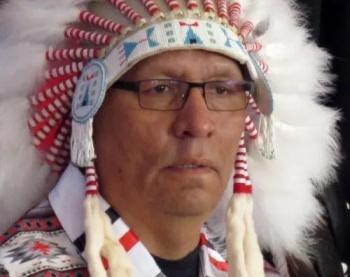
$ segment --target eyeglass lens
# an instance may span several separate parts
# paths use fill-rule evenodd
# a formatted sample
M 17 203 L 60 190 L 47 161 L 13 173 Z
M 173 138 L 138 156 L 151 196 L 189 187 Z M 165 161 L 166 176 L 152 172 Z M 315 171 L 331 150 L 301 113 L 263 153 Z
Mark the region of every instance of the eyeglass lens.
M 191 83 L 174 80 L 147 80 L 139 82 L 139 99 L 141 107 L 148 109 L 163 110 L 177 110 L 182 108 L 190 92 L 191 87 L 204 87 L 204 93 L 205 101 L 209 110 L 228 111 L 240 110 L 245 108 L 247 104 L 247 92 L 252 91 L 252 82 L 232 80 L 209 82 L 202 84 Z

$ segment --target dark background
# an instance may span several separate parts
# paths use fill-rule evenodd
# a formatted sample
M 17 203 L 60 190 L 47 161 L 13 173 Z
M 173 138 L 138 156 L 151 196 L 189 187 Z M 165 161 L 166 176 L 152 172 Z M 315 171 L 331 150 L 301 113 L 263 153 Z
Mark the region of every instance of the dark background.
M 350 264 L 350 212 L 349 208 L 350 198 L 350 0 L 298 0 L 299 3 L 306 14 L 313 37 L 319 46 L 327 49 L 334 57 L 332 66 L 334 72 L 339 76 L 335 83 L 335 93 L 328 100 L 328 105 L 340 108 L 343 116 L 342 120 L 339 124 L 339 129 L 341 133 L 341 148 L 343 160 L 338 171 L 339 179 L 333 187 L 327 190 L 323 200 L 330 216 L 330 228 L 335 240 L 339 255 L 343 262 Z M 328 249 L 323 249 L 326 253 Z

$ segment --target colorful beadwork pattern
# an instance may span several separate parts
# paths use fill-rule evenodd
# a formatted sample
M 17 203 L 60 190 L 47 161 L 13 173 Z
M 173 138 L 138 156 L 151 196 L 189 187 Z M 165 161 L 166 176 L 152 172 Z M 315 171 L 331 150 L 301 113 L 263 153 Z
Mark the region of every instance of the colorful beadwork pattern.
M 130 36 L 120 44 L 117 48 L 113 50 L 105 60 L 109 74 L 108 82 L 110 83 L 113 76 L 120 76 L 127 66 L 132 63 L 152 54 L 164 48 L 188 49 L 192 44 L 194 48 L 201 48 L 209 50 L 211 47 L 217 51 L 218 47 L 225 55 L 231 56 L 239 61 L 246 62 L 247 53 L 244 49 L 238 35 L 222 25 L 215 22 L 204 20 L 199 20 L 184 19 L 178 20 L 165 21 L 155 24 L 150 28 L 146 28 L 142 29 Z M 115 68 L 116 59 L 120 66 Z

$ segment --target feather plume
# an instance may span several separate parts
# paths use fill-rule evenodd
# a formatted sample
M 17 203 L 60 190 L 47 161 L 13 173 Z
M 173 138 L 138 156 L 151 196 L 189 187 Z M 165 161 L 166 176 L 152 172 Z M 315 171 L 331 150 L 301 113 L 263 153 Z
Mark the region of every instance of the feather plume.
M 33 145 L 27 122 L 30 112 L 28 96 L 32 94 L 43 79 L 46 66 L 45 53 L 48 45 L 55 44 L 63 40 L 64 36 L 64 29 L 67 24 L 77 19 L 80 11 L 79 5 L 89 1 L 83 0 L 34 0 L 30 1 L 22 0 L 11 0 L 3 3 L 0 12 L 0 63 L 3 65 L 0 70 L 0 80 L 1 84 L 0 93 L 0 128 L 1 132 L 0 141 L 0 208 L 2 212 L 6 213 L 6 217 L 0 217 L 0 233 L 3 232 L 25 212 L 40 201 L 52 187 L 56 177 L 50 173 L 49 168 Z M 22 195 L 26 195 L 25 202 Z
M 250 146 L 248 163 L 250 175 L 254 189 L 254 218 L 260 243 L 263 248 L 270 251 L 276 256 L 284 256 L 287 252 L 300 258 L 307 262 L 308 255 L 312 255 L 312 240 L 305 234 L 310 234 L 320 222 L 323 211 L 315 195 L 322 194 L 324 186 L 334 178 L 334 170 L 339 160 L 339 150 L 337 146 L 337 138 L 336 123 L 339 119 L 339 112 L 320 105 L 319 98 L 333 91 L 329 86 L 334 77 L 329 73 L 330 56 L 310 41 L 308 32 L 303 26 L 299 12 L 291 9 L 292 1 L 270 0 L 260 1 L 264 9 L 270 11 L 268 30 L 258 38 L 263 47 L 259 54 L 262 59 L 266 61 L 270 69 L 266 76 L 269 81 L 273 92 L 276 147 L 277 151 L 275 160 L 269 161 L 262 158 L 254 146 Z M 230 191 L 226 190 L 221 202 L 208 223 L 208 228 L 216 232 L 216 241 L 223 242 L 225 235 L 224 227 L 222 223 L 222 211 L 226 207 Z M 257 17 L 247 7 L 244 20 L 254 21 L 250 17 Z M 257 1 L 252 0 L 250 5 Z
M 79 3 L 84 1 L 71 1 L 35 0 L 31 1 L 21 0 L 12 0 L 5 3 L 0 11 L 0 29 L 1 39 L 11 41 L 15 43 L 27 41 L 45 43 L 50 44 L 62 40 L 64 28 L 68 23 L 76 21 L 79 15 L 80 9 L 75 6 L 78 2 Z
M 299 12 L 293 11 L 290 7 L 293 2 L 284 0 L 242 0 L 242 20 L 255 23 L 270 22 L 258 40 L 263 46 L 258 56 L 267 63 L 270 69 L 266 76 L 274 93 L 275 108 L 274 115 L 277 154 L 276 160 L 266 162 L 252 146 L 249 151 L 249 160 L 250 174 L 254 188 L 254 217 L 259 240 L 262 246 L 277 256 L 283 256 L 286 252 L 306 259 L 305 254 L 311 252 L 305 234 L 312 231 L 319 222 L 322 210 L 314 195 L 322 192 L 322 185 L 333 177 L 333 169 L 339 160 L 336 142 L 338 136 L 334 126 L 339 118 L 338 112 L 320 105 L 318 98 L 327 94 L 331 91 L 328 85 L 334 77 L 328 73 L 329 55 L 309 41 L 309 34 L 303 25 Z M 0 210 L 8 216 L 0 218 L 0 232 L 2 232 L 26 210 L 40 200 L 50 188 L 51 182 L 47 180 L 48 167 L 40 160 L 40 156 L 32 145 L 27 125 L 29 110 L 28 96 L 42 76 L 46 64 L 42 57 L 46 45 L 57 42 L 62 38 L 65 25 L 75 19 L 79 11 L 76 5 L 86 2 L 82 0 L 13 0 L 5 2 L 0 11 L 0 62 L 3 66 L 0 70 L 0 133 Z M 208 222 L 209 230 L 214 230 L 222 243 L 225 237 L 224 214 L 232 191 L 227 191 L 213 216 Z M 23 194 L 27 197 L 26 202 L 22 201 Z M 312 179 L 321 185 L 314 186 Z M 53 24 L 42 24 L 49 21 Z M 267 17 L 265 11 L 269 11 Z
M 41 45 L 35 45 L 28 43 L 22 43 L 13 45 L 5 42 L 0 44 L 0 63 L 3 65 L 0 71 L 0 81 L 1 85 L 0 92 L 0 97 L 11 96 L 9 97 L 20 96 L 27 96 L 31 93 L 38 81 L 43 76 L 45 65 L 45 46 Z M 19 59 L 21 63 L 14 62 Z
M 260 22 L 266 19 L 267 15 L 266 4 L 265 6 L 264 1 L 256 0 L 245 1 L 247 0 L 243 1 L 241 1 L 242 3 L 242 11 L 241 22 L 243 22 L 247 20 L 251 21 L 254 25 L 256 25 Z
M 54 180 L 49 180 L 48 176 L 49 170 L 48 166 L 42 161 L 38 152 L 31 143 L 31 139 L 27 125 L 27 118 L 29 110 L 29 105 L 28 100 L 24 97 L 14 97 L 5 101 L 0 100 L 0 128 L 1 132 L 0 141 L 0 197 L 0 211 L 7 216 L 0 216 L 0 233 L 4 232 L 8 226 L 14 222 L 31 207 L 37 204 L 46 196 L 52 185 Z M 25 194 L 25 202 L 23 197 Z

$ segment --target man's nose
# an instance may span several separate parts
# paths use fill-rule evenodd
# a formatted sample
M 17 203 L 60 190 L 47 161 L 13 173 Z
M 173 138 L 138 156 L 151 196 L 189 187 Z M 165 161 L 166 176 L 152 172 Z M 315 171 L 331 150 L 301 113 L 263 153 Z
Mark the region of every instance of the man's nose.
M 173 129 L 176 137 L 182 138 L 191 137 L 210 137 L 214 131 L 215 127 L 213 115 L 214 111 L 209 111 L 205 102 L 203 89 L 196 87 L 191 89 L 182 109 L 178 112 L 174 124 Z

